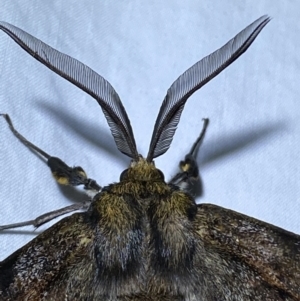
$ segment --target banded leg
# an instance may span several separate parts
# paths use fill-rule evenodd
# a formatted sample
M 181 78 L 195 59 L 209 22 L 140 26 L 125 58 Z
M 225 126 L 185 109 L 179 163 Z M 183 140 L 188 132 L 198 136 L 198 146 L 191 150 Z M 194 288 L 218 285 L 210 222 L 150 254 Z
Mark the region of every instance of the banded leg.
M 192 189 L 199 180 L 199 169 L 198 164 L 196 160 L 198 153 L 200 147 L 203 141 L 207 128 L 210 119 L 203 119 L 203 127 L 201 132 L 199 136 L 193 145 L 189 153 L 186 155 L 184 160 L 179 163 L 180 172 L 175 175 L 170 181 L 169 184 L 173 184 L 179 186 L 181 189 L 188 190 Z
M 82 167 L 78 166 L 74 167 L 70 167 L 60 159 L 56 157 L 51 156 L 29 141 L 23 136 L 15 129 L 11 120 L 8 114 L 0 114 L 5 119 L 8 124 L 10 129 L 15 136 L 27 147 L 43 157 L 46 160 L 49 167 L 55 180 L 61 185 L 72 186 L 76 186 L 83 185 L 88 195 L 93 196 L 101 190 L 101 186 L 97 184 L 95 180 L 88 178 L 85 172 Z M 42 215 L 33 220 L 28 221 L 9 225 L 0 226 L 0 230 L 8 229 L 30 225 L 37 227 L 57 217 L 65 214 L 70 212 L 82 209 L 87 209 L 92 200 L 77 204 L 72 205 L 61 209 L 50 212 Z

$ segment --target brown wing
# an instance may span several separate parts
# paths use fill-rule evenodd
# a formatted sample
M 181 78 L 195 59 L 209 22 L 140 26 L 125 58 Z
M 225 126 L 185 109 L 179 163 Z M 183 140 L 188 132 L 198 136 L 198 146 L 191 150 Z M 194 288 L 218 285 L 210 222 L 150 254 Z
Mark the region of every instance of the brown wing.
M 263 222 L 224 208 L 209 204 L 200 204 L 198 208 L 197 218 L 195 224 L 195 229 L 199 237 L 199 247 L 202 255 L 197 258 L 197 267 L 203 271 L 207 271 L 203 283 L 203 300 L 300 300 L 300 236 Z
M 62 220 L 34 239 L 0 263 L 0 300 L 22 301 L 27 300 L 33 301 L 52 300 L 58 301 L 63 300 L 72 300 L 66 297 L 71 288 L 74 290 L 74 296 L 78 295 L 79 300 L 89 300 L 85 298 L 79 298 L 81 295 L 90 294 L 90 271 L 93 267 L 93 261 L 90 255 L 94 238 L 89 223 L 85 223 L 86 213 L 77 213 Z M 79 292 L 75 285 L 79 280 L 83 284 Z M 69 281 L 72 277 L 73 283 Z M 78 299 L 73 298 L 74 301 Z

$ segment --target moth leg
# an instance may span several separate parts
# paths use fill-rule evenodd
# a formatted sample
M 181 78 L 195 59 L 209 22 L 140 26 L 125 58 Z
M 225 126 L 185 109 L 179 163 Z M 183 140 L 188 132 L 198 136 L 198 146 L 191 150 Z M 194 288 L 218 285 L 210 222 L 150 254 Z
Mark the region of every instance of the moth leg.
M 95 180 L 88 178 L 85 172 L 82 167 L 78 166 L 74 167 L 69 166 L 60 159 L 56 157 L 51 156 L 29 141 L 17 131 L 14 127 L 10 118 L 8 114 L 0 114 L 0 116 L 3 116 L 8 124 L 10 129 L 13 133 L 25 146 L 34 151 L 46 159 L 48 167 L 51 169 L 52 174 L 57 182 L 62 185 L 75 186 L 83 185 L 85 189 L 89 195 L 93 196 L 101 190 L 101 186 L 97 184 Z
M 8 114 L 0 114 L 0 116 L 4 117 L 9 126 L 10 129 L 13 133 L 25 146 L 34 151 L 46 159 L 49 167 L 55 179 L 59 184 L 64 185 L 74 186 L 83 185 L 88 194 L 94 195 L 101 190 L 101 186 L 97 184 L 95 180 L 88 178 L 84 170 L 80 166 L 74 167 L 70 167 L 66 164 L 60 159 L 56 157 L 51 156 L 30 142 L 15 129 L 10 118 Z M 91 200 L 80 203 L 75 204 L 53 211 L 49 212 L 38 217 L 32 220 L 27 221 L 23 222 L 0 226 L 0 231 L 3 230 L 32 225 L 35 227 L 39 227 L 43 224 L 48 222 L 55 218 L 68 213 L 79 210 L 85 210 L 90 206 Z
M 178 186 L 182 189 L 189 190 L 199 181 L 199 169 L 198 164 L 196 160 L 198 152 L 204 138 L 207 128 L 210 119 L 203 119 L 203 127 L 201 132 L 199 136 L 194 143 L 189 153 L 186 155 L 184 160 L 179 163 L 180 172 L 175 175 L 170 181 L 169 184 L 173 184 Z
M 54 211 L 48 212 L 32 220 L 30 220 L 23 222 L 11 224 L 0 226 L 0 231 L 10 229 L 32 225 L 36 228 L 58 217 L 66 214 L 72 212 L 79 210 L 87 210 L 92 201 L 90 200 L 89 200 L 82 203 L 79 203 L 68 206 Z

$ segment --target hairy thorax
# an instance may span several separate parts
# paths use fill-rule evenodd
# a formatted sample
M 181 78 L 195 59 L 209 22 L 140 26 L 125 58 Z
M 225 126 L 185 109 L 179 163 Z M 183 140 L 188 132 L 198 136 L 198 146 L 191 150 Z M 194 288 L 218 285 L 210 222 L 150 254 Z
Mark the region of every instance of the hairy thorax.
M 193 236 L 192 223 L 196 213 L 196 204 L 190 196 L 173 185 L 169 185 L 164 182 L 163 174 L 154 165 L 141 158 L 138 162 L 134 162 L 121 176 L 120 182 L 106 187 L 95 198 L 89 211 L 93 221 L 96 245 L 94 249 L 98 274 L 98 282 L 109 283 L 122 294 L 124 289 L 130 290 L 130 283 L 136 287 L 133 291 L 137 291 L 136 285 L 140 285 L 143 291 L 155 286 L 155 290 L 165 293 L 166 289 L 174 292 L 177 277 L 184 274 L 188 275 L 192 265 L 195 248 L 195 242 Z M 162 284 L 157 287 L 157 283 Z M 167 288 L 165 283 L 169 284 Z

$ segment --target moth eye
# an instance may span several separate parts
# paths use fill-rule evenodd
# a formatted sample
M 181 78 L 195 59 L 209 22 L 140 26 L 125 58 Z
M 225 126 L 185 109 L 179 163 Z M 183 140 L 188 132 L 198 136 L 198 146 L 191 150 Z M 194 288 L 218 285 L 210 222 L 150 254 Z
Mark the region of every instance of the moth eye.
M 126 169 L 121 173 L 120 177 L 120 181 L 124 181 L 127 177 L 128 171 L 128 169 Z
M 160 178 L 161 176 L 162 181 L 164 181 L 164 175 L 162 171 L 158 169 L 156 170 L 158 171 Z

